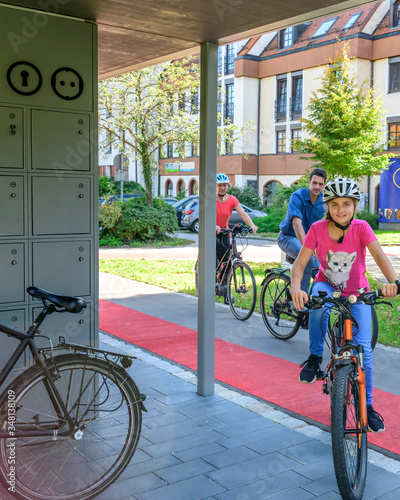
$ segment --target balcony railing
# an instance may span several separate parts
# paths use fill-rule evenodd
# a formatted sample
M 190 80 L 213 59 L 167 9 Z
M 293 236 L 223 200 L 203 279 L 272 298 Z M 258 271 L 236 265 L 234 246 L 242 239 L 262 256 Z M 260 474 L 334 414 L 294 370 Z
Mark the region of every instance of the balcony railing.
M 302 99 L 299 97 L 291 97 L 289 106 L 290 112 L 289 110 L 291 120 L 298 118 L 300 118 L 302 114 Z
M 275 121 L 285 121 L 287 116 L 287 107 L 286 98 L 282 99 L 282 98 L 275 100 Z

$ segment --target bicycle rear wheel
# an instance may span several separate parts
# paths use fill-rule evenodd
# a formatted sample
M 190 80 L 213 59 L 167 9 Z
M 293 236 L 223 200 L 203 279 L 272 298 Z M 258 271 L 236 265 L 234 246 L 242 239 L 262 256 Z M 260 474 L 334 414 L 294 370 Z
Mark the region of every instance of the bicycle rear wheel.
M 283 273 L 273 273 L 266 276 L 261 293 L 260 302 L 261 311 L 264 322 L 269 331 L 277 338 L 285 340 L 292 338 L 297 332 L 299 328 L 298 313 L 293 309 L 291 300 L 290 289 L 290 279 L 288 275 Z
M 362 429 L 360 410 L 359 386 L 356 381 L 355 367 L 351 364 L 342 366 L 338 368 L 333 384 L 331 406 L 331 424 L 333 457 L 335 473 L 340 493 L 343 499 L 358 500 L 362 498 L 365 486 L 367 471 L 367 436 L 366 429 Z
M 54 381 L 75 424 L 74 434 L 66 437 L 56 434 L 68 428 L 68 423 L 47 389 L 48 383 L 40 366 L 31 367 L 14 380 L 5 392 L 1 402 L 2 409 L 7 402 L 7 395 L 13 394 L 15 404 L 15 467 L 15 497 L 24 500 L 85 500 L 93 498 L 108 487 L 123 471 L 134 454 L 141 433 L 141 397 L 135 384 L 124 369 L 104 360 L 77 354 L 56 356 L 54 362 L 48 361 L 48 368 L 53 375 Z M 0 480 L 7 489 L 8 461 L 10 454 L 6 439 L 0 439 Z M 28 429 L 39 432 L 44 429 L 53 431 L 53 436 L 23 437 L 17 433 Z M 4 424 L 7 417 L 3 413 L 0 424 Z
M 228 277 L 228 289 L 227 295 L 231 311 L 236 318 L 243 321 L 249 319 L 255 308 L 257 291 L 255 279 L 251 268 L 245 263 L 241 261 L 236 261 L 233 264 Z

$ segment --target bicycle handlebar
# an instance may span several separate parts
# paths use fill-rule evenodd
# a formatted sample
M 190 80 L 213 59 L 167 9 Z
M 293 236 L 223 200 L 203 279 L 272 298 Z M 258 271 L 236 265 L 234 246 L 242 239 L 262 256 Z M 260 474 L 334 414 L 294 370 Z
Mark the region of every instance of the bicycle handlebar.
M 235 236 L 239 234 L 246 235 L 252 230 L 247 226 L 243 224 L 239 223 L 232 228 L 234 229 L 225 228 L 221 228 L 221 233 L 226 234 L 231 234 Z

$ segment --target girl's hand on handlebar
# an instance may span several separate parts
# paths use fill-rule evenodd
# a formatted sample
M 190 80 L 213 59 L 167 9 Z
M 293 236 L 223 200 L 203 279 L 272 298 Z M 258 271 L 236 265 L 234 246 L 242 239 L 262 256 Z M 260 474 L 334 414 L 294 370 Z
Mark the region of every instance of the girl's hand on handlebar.
M 385 297 L 394 297 L 396 296 L 398 292 L 398 288 L 396 284 L 384 284 L 382 287 L 382 295 Z
M 217 224 L 216 226 L 216 234 L 220 234 L 221 230 L 221 229 Z
M 259 229 L 257 228 L 259 227 L 253 224 L 251 227 L 251 229 L 254 235 L 257 231 Z
M 302 290 L 298 288 L 291 288 L 291 295 L 293 304 L 295 308 L 295 309 L 300 310 L 299 311 L 303 309 L 306 302 L 307 304 L 308 300 L 308 296 L 307 293 Z

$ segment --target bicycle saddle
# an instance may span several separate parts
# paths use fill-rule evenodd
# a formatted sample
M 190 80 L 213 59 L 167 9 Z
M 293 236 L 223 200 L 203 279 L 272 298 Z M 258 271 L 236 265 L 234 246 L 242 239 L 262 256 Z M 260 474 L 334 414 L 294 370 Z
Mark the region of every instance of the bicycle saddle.
M 79 313 L 82 309 L 86 308 L 86 301 L 79 297 L 74 297 L 58 295 L 48 291 L 33 286 L 27 288 L 27 292 L 34 297 L 42 300 L 46 300 L 52 303 L 56 306 L 64 309 L 69 312 L 74 313 Z

